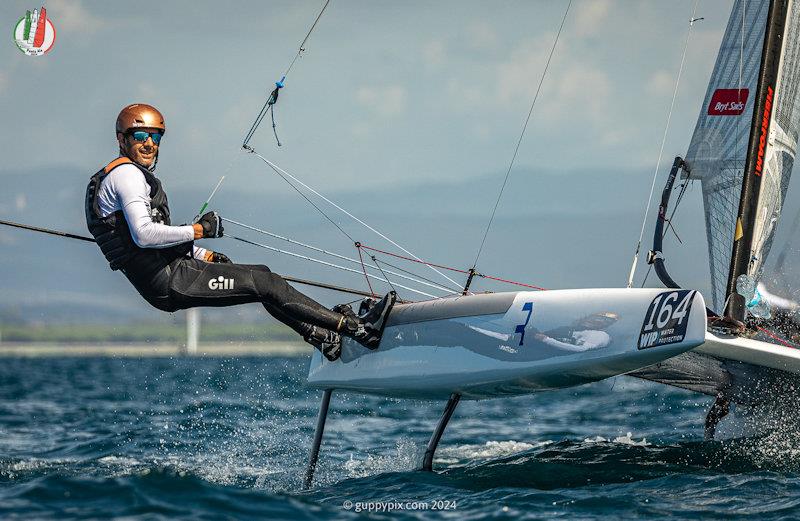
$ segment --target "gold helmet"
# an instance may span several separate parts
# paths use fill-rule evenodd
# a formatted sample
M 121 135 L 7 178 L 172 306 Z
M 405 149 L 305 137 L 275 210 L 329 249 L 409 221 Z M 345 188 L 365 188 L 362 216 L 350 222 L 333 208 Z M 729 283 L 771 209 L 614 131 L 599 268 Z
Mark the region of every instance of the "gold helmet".
M 165 131 L 164 116 L 154 107 L 147 104 L 132 104 L 123 108 L 119 114 L 116 121 L 116 133 L 124 133 L 132 129 L 139 128 L 152 128 L 157 129 L 164 133 Z

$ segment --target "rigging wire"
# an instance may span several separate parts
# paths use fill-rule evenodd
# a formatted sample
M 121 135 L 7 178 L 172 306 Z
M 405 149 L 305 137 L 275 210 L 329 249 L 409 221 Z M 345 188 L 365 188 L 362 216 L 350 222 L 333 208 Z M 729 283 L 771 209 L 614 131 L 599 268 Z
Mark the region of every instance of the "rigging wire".
M 378 263 L 374 254 L 371 258 L 371 259 L 375 265 L 381 272 L 384 277 L 387 281 L 391 288 L 396 294 L 398 292 L 392 283 L 388 278 L 388 277 Z
M 421 281 L 426 281 L 432 284 L 436 287 L 440 289 L 445 287 L 440 285 L 431 279 L 422 276 L 416 273 L 402 268 L 398 266 L 388 262 L 382 259 L 377 259 L 377 257 L 373 255 L 370 256 L 374 261 L 397 270 L 399 271 L 418 278 Z M 448 294 L 458 294 L 463 290 L 461 289 L 456 290 L 452 288 L 447 288 L 449 292 Z M 389 269 L 385 270 L 389 273 L 394 273 Z M 364 248 L 363 244 L 361 247 Z
M 275 87 L 271 92 L 245 137 L 242 147 L 247 148 L 250 141 L 263 120 L 267 113 L 270 112 L 272 121 L 272 126 L 276 141 L 278 146 L 282 146 L 277 134 L 276 124 L 274 117 L 274 105 L 277 103 L 280 90 L 284 87 L 285 81 L 295 63 L 300 57 L 305 50 L 305 45 L 329 4 L 331 0 L 326 1 L 304 38 L 301 42 L 294 57 L 279 81 L 275 82 Z
M 0 220 L 0 225 L 2 225 L 34 232 L 62 237 L 86 242 L 95 243 L 95 239 L 90 237 L 74 234 L 57 230 L 28 225 L 11 221 Z M 351 294 L 355 295 L 368 296 L 365 292 L 355 289 L 343 287 L 325 283 L 293 277 L 285 275 L 280 275 L 288 282 L 292 282 Z M 238 239 L 244 242 L 250 242 L 243 239 Z
M 289 184 L 320 212 L 327 220 L 333 224 L 346 236 L 351 240 L 354 244 L 358 242 L 322 210 L 319 206 L 315 204 L 290 181 L 290 179 L 326 202 L 349 217 L 379 236 L 391 244 L 417 260 L 421 260 L 420 258 L 381 232 L 365 222 L 317 191 L 296 177 L 281 168 L 251 148 L 249 151 L 264 162 L 283 179 Z M 432 266 L 428 267 L 458 287 L 459 283 Z
M 472 268 L 475 269 L 483 249 L 497 210 L 516 158 L 530 120 L 544 80 L 563 28 L 573 0 L 569 0 L 563 16 L 557 33 L 548 57 L 523 127 L 516 145 L 503 182 L 499 193 L 496 200 L 488 223 L 482 238 L 481 243 L 475 258 Z
M 694 17 L 700 0 L 696 0 L 693 9 L 686 35 L 684 46 L 670 106 L 662 138 L 656 166 L 654 171 L 647 203 L 642 224 L 627 283 L 628 288 L 632 287 L 634 277 L 638 262 L 642 242 L 652 199 L 654 192 L 655 184 L 660 166 L 677 95 L 684 65 L 690 37 L 694 22 L 703 19 Z
M 336 253 L 277 234 L 269 231 L 245 224 L 227 217 L 220 217 L 223 221 L 228 222 L 236 226 L 302 247 L 342 260 L 356 264 L 361 264 L 359 260 Z M 390 274 L 442 291 L 449 293 L 453 291 L 453 289 L 442 285 L 411 272 L 404 271 L 413 277 L 393 272 L 390 270 L 385 270 Z
M 361 271 L 332 263 L 323 260 L 284 250 L 229 234 L 225 234 L 224 237 L 236 240 L 247 244 L 290 256 L 327 266 L 333 268 L 361 275 Z M 430 298 L 437 299 L 437 296 L 410 287 L 395 283 L 396 286 Z M 389 281 L 370 273 L 366 273 L 367 277 L 384 282 L 389 283 Z
M 541 291 L 546 291 L 546 288 L 538 286 L 483 274 L 478 272 L 473 269 L 467 270 L 431 263 L 420 259 L 416 259 L 385 251 L 362 244 L 360 244 L 360 248 L 380 253 L 389 256 L 405 260 L 411 262 L 418 263 L 464 274 L 476 276 L 487 279 L 525 287 Z

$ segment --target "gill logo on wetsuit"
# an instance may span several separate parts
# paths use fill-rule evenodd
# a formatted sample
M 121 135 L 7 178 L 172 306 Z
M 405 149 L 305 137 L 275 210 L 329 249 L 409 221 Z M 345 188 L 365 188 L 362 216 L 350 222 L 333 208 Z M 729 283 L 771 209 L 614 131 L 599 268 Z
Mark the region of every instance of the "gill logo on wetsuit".
M 218 289 L 223 290 L 229 290 L 234 289 L 234 279 L 227 279 L 222 276 L 218 276 L 220 277 L 209 280 L 208 285 L 209 289 L 216 290 Z
M 515 330 L 515 334 L 519 333 L 520 335 L 519 347 L 523 345 L 525 333 L 525 329 L 529 322 L 532 314 L 533 306 L 533 302 L 527 302 L 522 306 L 522 311 L 527 311 L 527 315 L 524 323 L 516 326 Z

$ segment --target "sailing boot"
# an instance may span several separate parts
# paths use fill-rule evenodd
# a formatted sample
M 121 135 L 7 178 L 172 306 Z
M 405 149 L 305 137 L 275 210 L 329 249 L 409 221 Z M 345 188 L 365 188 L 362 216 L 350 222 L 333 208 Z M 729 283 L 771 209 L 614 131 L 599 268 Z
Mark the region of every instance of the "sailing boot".
M 362 315 L 356 317 L 351 308 L 349 314 L 346 310 L 340 311 L 344 316 L 340 330 L 343 334 L 352 338 L 365 347 L 369 349 L 374 350 L 378 348 L 385 327 L 386 321 L 390 312 L 396 301 L 396 293 L 391 291 Z
M 355 320 L 358 320 L 358 317 L 349 304 L 338 304 L 332 308 L 331 307 L 332 311 L 345 315 L 345 317 Z
M 316 348 L 330 361 L 335 361 L 339 359 L 341 355 L 342 342 L 341 337 L 338 333 L 316 326 L 311 326 L 309 333 L 304 336 L 304 340 Z
M 376 298 L 366 297 L 360 302 L 359 308 L 358 315 L 361 316 L 365 315 L 369 310 L 373 308 L 378 301 Z

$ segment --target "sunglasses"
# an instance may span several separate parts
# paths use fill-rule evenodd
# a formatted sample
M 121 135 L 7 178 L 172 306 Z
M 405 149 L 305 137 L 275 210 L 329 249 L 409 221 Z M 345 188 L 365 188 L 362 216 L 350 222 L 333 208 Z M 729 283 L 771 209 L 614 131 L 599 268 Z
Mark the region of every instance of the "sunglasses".
M 150 137 L 155 145 L 159 145 L 161 139 L 164 133 L 158 132 L 134 131 L 129 133 L 135 141 L 144 142 Z

